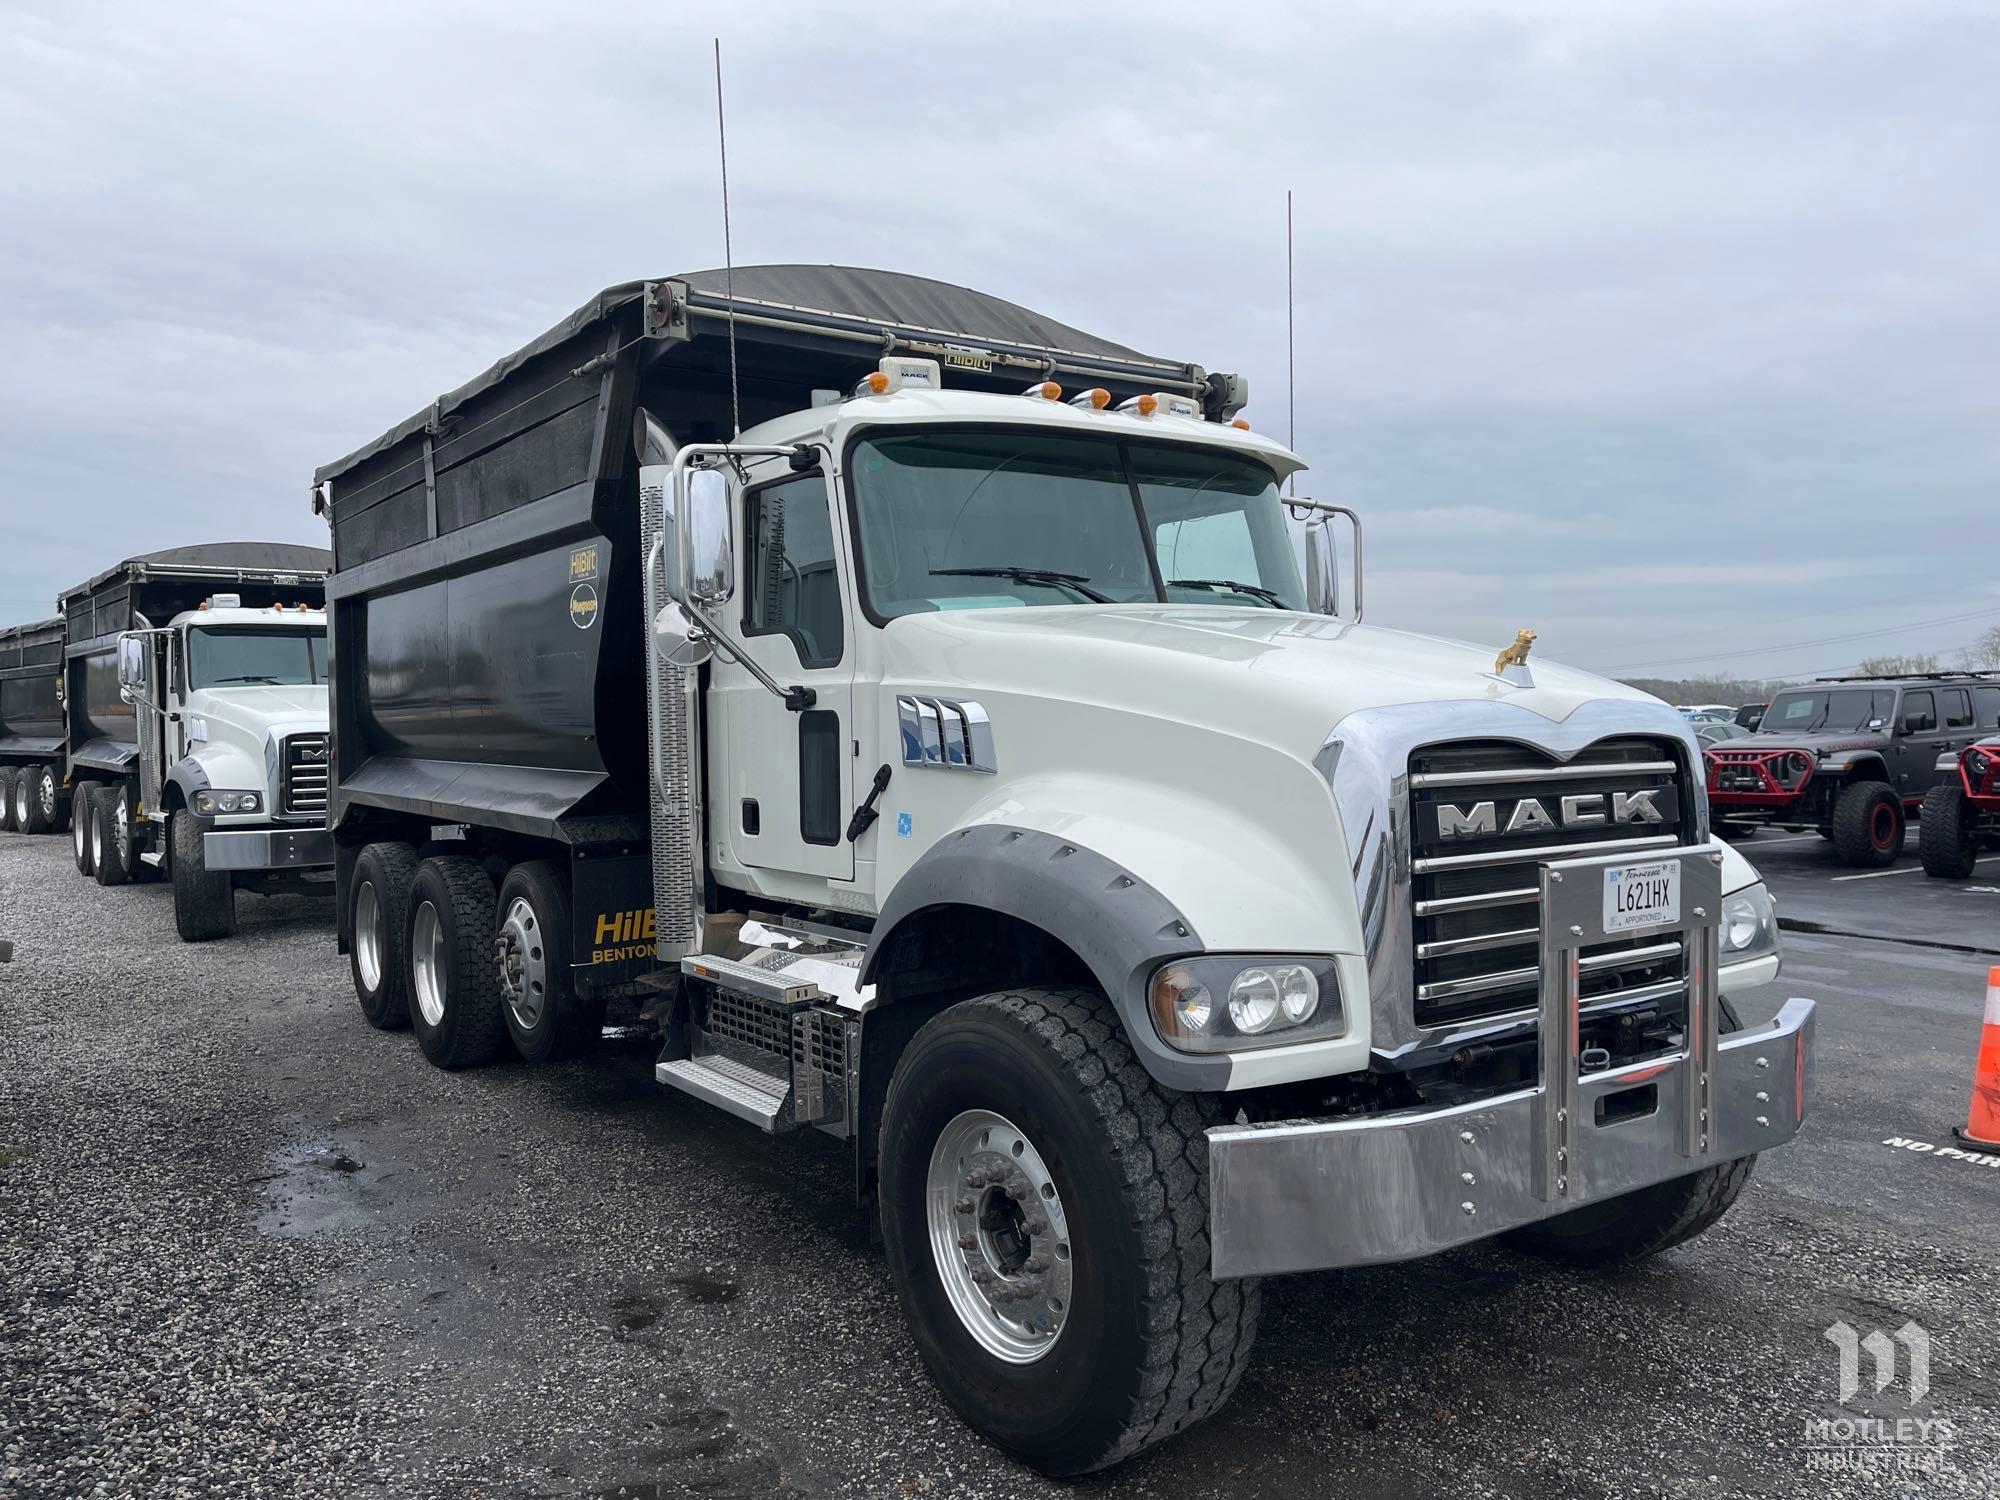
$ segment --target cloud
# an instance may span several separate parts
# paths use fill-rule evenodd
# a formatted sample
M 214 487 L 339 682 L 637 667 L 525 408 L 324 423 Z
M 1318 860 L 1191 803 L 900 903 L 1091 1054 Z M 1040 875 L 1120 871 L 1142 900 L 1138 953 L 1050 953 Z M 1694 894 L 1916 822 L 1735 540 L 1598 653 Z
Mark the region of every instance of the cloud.
M 1285 430 L 1284 190 L 1296 193 L 1298 445 L 1315 466 L 1305 487 L 1366 511 L 1379 619 L 1488 641 L 1528 621 L 1584 664 L 1615 665 L 1617 623 L 1639 611 L 1719 650 L 1937 615 L 1938 557 L 1962 556 L 2000 482 L 2000 200 L 1989 189 L 2000 15 L 1977 4 L 1373 0 L 1317 9 L 1168 2 L 1125 13 L 827 3 L 376 6 L 16 7 L 0 89 L 0 133 L 14 148 L 0 187 L 0 617 L 26 618 L 109 555 L 228 534 L 323 540 L 303 501 L 308 475 L 527 339 L 607 283 L 720 262 L 709 35 L 724 38 L 738 258 L 887 265 L 975 285 L 1140 348 L 1250 375 L 1258 428 Z

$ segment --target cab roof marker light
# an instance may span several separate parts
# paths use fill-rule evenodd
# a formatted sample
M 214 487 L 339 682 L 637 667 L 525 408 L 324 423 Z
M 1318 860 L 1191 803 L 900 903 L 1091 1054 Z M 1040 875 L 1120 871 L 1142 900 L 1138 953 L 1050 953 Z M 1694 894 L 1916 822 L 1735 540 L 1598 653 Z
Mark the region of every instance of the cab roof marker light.
M 1149 393 L 1131 398 L 1120 404 L 1118 408 L 1119 412 L 1130 412 L 1142 417 L 1152 417 L 1160 405 L 1157 395 Z
M 1111 393 L 1105 388 L 1090 388 L 1069 399 L 1069 405 L 1094 410 L 1103 410 L 1110 404 Z
M 1062 394 L 1062 386 L 1053 380 L 1044 380 L 1033 383 L 1021 393 L 1025 396 L 1053 401 L 1060 401 Z
M 1238 430 L 1247 431 L 1251 431 L 1251 425 L 1246 418 L 1239 416 L 1231 419 L 1230 426 Z

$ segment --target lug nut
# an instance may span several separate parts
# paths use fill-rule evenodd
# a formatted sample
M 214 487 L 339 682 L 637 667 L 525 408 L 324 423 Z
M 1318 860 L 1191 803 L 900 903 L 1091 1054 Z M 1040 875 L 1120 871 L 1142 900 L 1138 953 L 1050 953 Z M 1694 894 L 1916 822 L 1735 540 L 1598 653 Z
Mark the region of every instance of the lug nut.
M 977 1247 L 978 1242 L 977 1235 L 970 1233 L 965 1233 L 958 1236 L 957 1242 L 960 1248 L 966 1250 L 971 1250 Z
M 961 1214 L 970 1214 L 974 1212 L 976 1207 L 975 1203 L 970 1198 L 962 1198 L 955 1201 L 953 1207 L 955 1212 Z

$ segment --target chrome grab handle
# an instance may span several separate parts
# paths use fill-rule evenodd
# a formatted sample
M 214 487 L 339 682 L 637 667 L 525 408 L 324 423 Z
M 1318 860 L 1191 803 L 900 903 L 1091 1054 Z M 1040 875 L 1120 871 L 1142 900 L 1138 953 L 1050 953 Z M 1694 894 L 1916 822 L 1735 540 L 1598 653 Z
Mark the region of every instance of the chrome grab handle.
M 1714 1153 L 1713 1080 L 1716 1072 L 1719 1029 L 1719 936 L 1722 853 L 1718 845 L 1699 845 L 1641 853 L 1636 851 L 1547 862 L 1540 867 L 1539 1087 L 1536 1102 L 1536 1191 L 1547 1202 L 1580 1198 L 1578 1148 L 1586 1076 L 1581 1073 L 1581 951 L 1586 947 L 1633 937 L 1682 935 L 1686 961 L 1685 1045 L 1679 1052 L 1596 1077 L 1632 1076 L 1634 1083 L 1681 1071 L 1680 1110 L 1676 1126 L 1680 1154 L 1698 1163 Z M 1606 932 L 1603 925 L 1603 872 L 1608 868 L 1654 858 L 1680 862 L 1680 919 L 1657 928 Z
M 664 687 L 660 679 L 658 653 L 654 643 L 655 625 L 665 581 L 660 575 L 664 554 L 664 515 L 654 535 L 644 567 L 642 589 L 645 612 L 645 640 L 643 644 L 646 659 L 647 683 L 649 769 L 656 798 L 663 803 L 669 801 L 662 751 L 663 724 L 661 695 Z

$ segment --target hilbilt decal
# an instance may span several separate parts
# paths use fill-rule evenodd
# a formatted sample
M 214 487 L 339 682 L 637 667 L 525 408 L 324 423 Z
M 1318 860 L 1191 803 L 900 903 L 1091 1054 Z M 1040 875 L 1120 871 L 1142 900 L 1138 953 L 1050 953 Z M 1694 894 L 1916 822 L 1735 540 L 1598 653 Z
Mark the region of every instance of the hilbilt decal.
M 656 912 L 652 907 L 600 914 L 597 916 L 590 960 L 592 964 L 614 963 L 636 958 L 647 958 L 653 956 L 656 933 Z
M 598 544 L 573 548 L 569 554 L 569 580 L 572 584 L 598 579 Z

